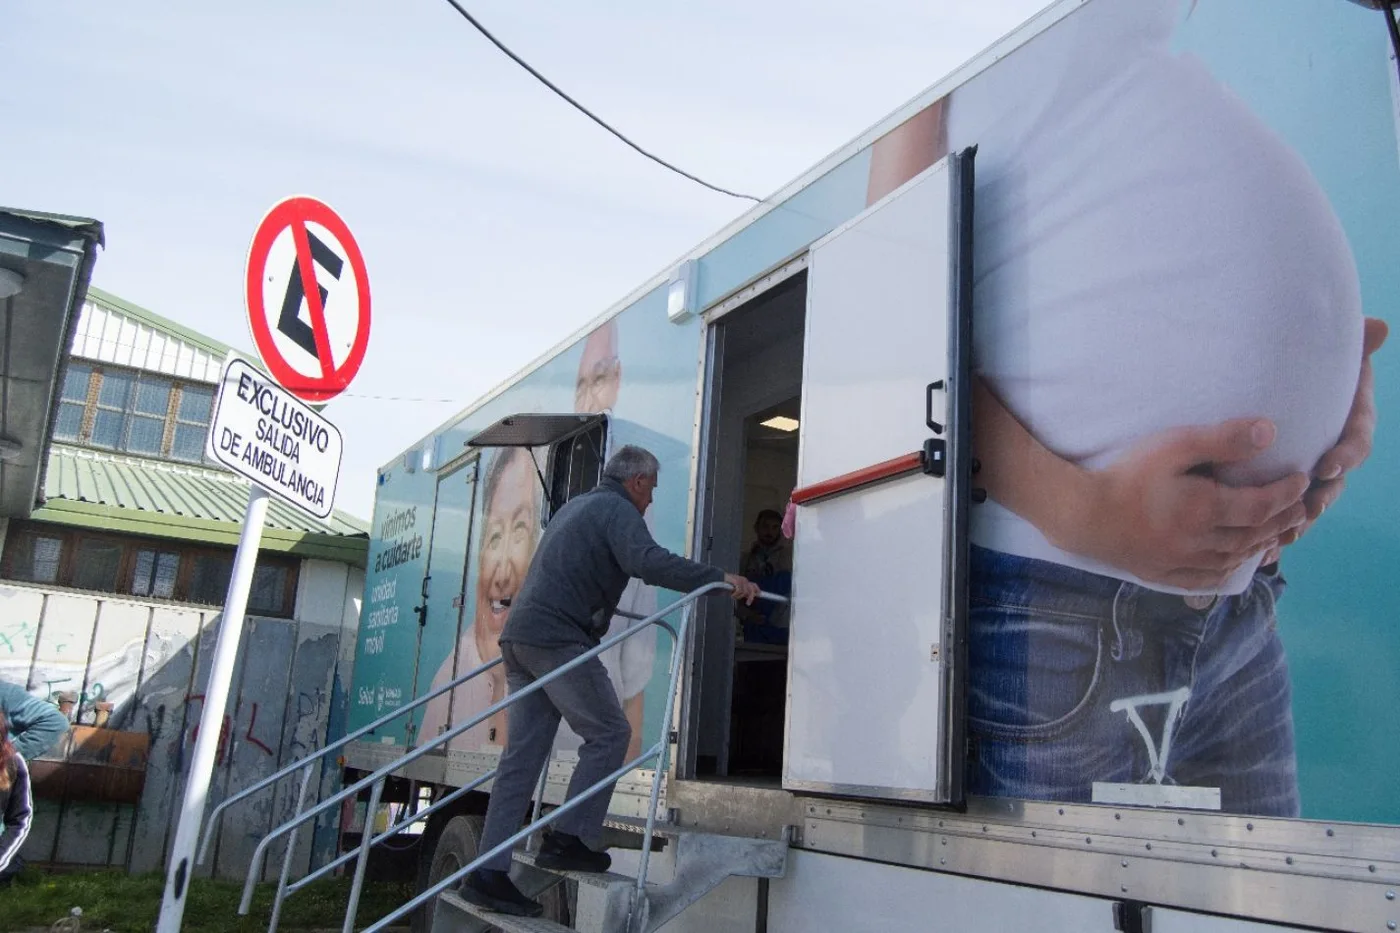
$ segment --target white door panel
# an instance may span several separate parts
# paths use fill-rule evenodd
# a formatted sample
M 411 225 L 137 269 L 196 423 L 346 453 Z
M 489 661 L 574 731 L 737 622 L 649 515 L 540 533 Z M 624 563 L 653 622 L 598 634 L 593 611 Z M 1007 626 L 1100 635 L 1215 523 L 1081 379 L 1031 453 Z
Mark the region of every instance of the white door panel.
M 948 318 L 948 245 L 949 175 L 946 160 L 857 220 L 814 247 L 810 258 L 798 486 L 807 486 L 920 449 L 929 432 L 925 425 L 925 386 L 947 376 Z M 936 405 L 944 403 L 943 393 L 935 393 Z
M 784 786 L 875 797 L 948 801 L 960 795 L 960 703 L 948 665 L 956 660 L 949 607 L 964 603 L 962 574 L 953 559 L 966 550 L 950 519 L 966 513 L 956 505 L 950 481 L 963 497 L 967 425 L 949 426 L 948 479 L 919 467 L 926 441 L 941 444 L 926 421 L 946 426 L 952 410 L 966 410 L 960 398 L 941 389 L 966 376 L 965 213 L 971 155 L 947 158 L 811 248 L 809 264 L 796 528 Z
M 922 538 L 941 523 L 943 480 L 916 474 L 852 495 L 838 497 L 803 511 L 798 525 L 797 550 L 800 569 L 795 590 L 789 746 L 787 768 L 789 779 L 856 789 L 933 788 L 937 775 L 937 741 L 942 712 L 939 664 L 931 649 L 939 643 L 942 568 L 925 547 L 891 547 L 891 542 Z

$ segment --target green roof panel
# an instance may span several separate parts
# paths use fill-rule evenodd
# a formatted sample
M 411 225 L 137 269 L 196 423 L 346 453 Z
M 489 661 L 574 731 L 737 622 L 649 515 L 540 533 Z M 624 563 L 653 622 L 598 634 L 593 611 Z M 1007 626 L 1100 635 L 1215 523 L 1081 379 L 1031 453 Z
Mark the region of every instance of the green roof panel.
M 218 544 L 237 544 L 246 507 L 249 484 L 239 477 L 219 469 L 103 453 L 54 444 L 51 451 L 45 485 L 46 505 L 32 515 L 36 519 Z M 337 509 L 325 522 L 314 518 L 274 497 L 270 500 L 261 548 L 305 556 L 317 556 L 363 565 L 368 547 L 369 524 Z

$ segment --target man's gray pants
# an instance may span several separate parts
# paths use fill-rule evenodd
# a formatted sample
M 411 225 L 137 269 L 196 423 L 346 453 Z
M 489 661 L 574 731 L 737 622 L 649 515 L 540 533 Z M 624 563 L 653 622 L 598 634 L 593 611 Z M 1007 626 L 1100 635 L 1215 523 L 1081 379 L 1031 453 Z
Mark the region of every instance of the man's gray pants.
M 632 731 L 601 661 L 595 656 L 534 692 L 512 703 L 508 708 L 508 737 L 491 793 L 480 850 L 487 852 L 520 830 L 543 767 L 547 762 L 562 717 L 583 741 L 567 794 L 569 800 L 622 767 Z M 580 646 L 548 648 L 509 642 L 500 645 L 510 695 L 515 694 L 588 650 Z M 601 843 L 602 825 L 613 793 L 610 785 L 551 824 L 556 831 L 576 835 L 594 849 Z M 509 850 L 480 867 L 508 871 L 511 860 Z

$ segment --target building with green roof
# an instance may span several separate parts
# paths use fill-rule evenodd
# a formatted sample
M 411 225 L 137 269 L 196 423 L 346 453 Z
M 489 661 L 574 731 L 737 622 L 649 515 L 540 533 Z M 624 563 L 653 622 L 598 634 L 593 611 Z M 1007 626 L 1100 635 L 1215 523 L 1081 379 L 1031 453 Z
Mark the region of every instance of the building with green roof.
M 26 508 L 0 513 L 0 676 L 60 705 L 75 726 L 63 745 L 34 763 L 38 816 L 22 853 L 34 863 L 105 864 L 142 872 L 162 867 L 183 785 L 183 763 L 198 717 L 250 484 L 206 457 L 205 444 L 218 377 L 230 347 L 95 287 L 89 287 L 65 326 L 68 350 L 50 376 L 49 436 L 31 439 L 48 447 L 32 486 L 15 487 Z M 321 521 L 273 498 L 266 518 L 214 786 L 216 794 L 237 790 L 320 743 L 337 725 L 357 628 L 368 544 L 368 523 L 338 510 Z M 245 841 L 268 828 L 266 810 L 231 812 L 217 844 L 214 869 L 219 875 L 243 877 L 251 851 Z

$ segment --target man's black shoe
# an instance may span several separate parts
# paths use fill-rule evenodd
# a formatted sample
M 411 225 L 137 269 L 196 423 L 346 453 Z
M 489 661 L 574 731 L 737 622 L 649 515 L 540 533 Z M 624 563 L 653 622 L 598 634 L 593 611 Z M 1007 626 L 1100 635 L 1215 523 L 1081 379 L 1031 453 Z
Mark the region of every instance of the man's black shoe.
M 550 832 L 543 841 L 535 860 L 536 865 L 541 868 L 558 871 L 574 871 L 590 873 L 600 873 L 608 871 L 611 865 L 611 856 L 590 849 L 577 837 L 570 834 Z
M 459 887 L 458 893 L 461 898 L 469 903 L 493 912 L 523 917 L 538 917 L 544 912 L 541 904 L 525 896 L 511 881 L 507 872 L 485 869 L 471 872 Z

